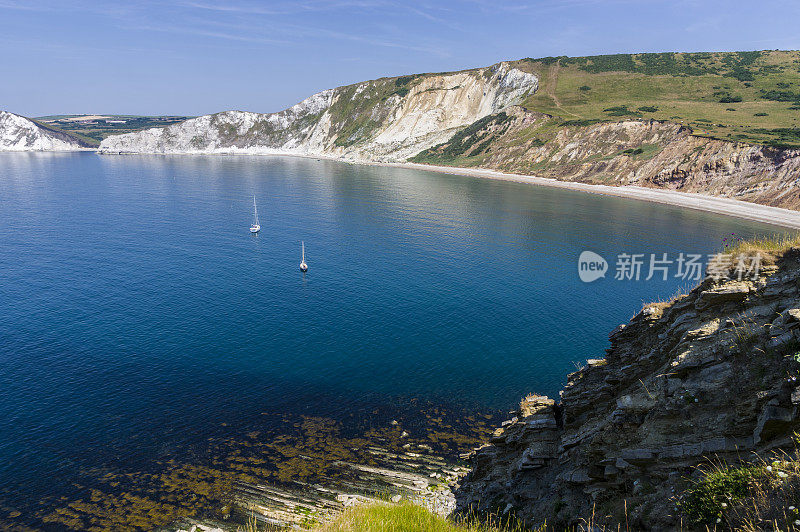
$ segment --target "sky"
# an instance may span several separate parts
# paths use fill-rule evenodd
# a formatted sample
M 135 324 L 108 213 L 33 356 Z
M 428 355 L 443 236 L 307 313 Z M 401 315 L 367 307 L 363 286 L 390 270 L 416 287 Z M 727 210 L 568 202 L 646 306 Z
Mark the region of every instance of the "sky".
M 800 3 L 796 0 L 728 1 L 706 0 L 507 0 L 427 1 L 405 0 L 303 0 L 289 1 L 224 0 L 147 1 L 0 0 L 0 109 L 32 117 L 54 114 L 88 114 L 197 115 L 233 109 L 261 112 L 276 112 L 324 89 L 385 76 L 456 70 L 489 65 L 503 60 L 562 55 L 573 56 L 628 52 L 800 49 Z

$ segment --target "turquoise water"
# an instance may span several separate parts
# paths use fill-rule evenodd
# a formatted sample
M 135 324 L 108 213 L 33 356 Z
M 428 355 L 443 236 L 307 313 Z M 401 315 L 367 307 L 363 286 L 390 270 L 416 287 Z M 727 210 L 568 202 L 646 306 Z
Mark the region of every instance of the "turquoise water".
M 486 409 L 509 409 L 528 391 L 555 395 L 576 362 L 603 356 L 608 332 L 640 309 L 643 302 L 672 295 L 684 281 L 617 282 L 612 275 L 588 285 L 578 281 L 576 260 L 586 248 L 613 261 L 618 253 L 706 253 L 718 249 L 725 234 L 746 236 L 776 232 L 773 227 L 685 209 L 563 190 L 404 169 L 360 166 L 311 159 L 267 157 L 104 156 L 81 154 L 0 154 L 0 483 L 14 498 L 54 496 L 81 471 L 169 453 L 207 437 L 219 423 L 253 418 L 267 406 L 274 411 L 343 415 L 355 407 L 413 397 Z M 256 237 L 249 234 L 253 194 L 258 199 L 262 230 Z M 305 241 L 310 270 L 304 276 L 298 269 L 301 239 Z

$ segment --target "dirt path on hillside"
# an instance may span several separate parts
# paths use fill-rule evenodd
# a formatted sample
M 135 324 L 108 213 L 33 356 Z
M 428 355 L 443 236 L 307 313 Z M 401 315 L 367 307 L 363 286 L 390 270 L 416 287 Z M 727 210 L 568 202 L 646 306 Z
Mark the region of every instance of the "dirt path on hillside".
M 544 88 L 546 94 L 551 97 L 554 103 L 558 109 L 567 114 L 577 118 L 582 118 L 582 117 L 563 108 L 556 94 L 558 79 L 558 75 L 560 68 L 559 62 L 555 62 L 550 67 L 548 73 L 548 78 Z

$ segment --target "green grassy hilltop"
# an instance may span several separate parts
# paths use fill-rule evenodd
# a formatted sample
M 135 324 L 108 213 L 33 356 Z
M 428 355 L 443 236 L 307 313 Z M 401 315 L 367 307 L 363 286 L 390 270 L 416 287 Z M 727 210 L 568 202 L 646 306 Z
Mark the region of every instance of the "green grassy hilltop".
M 163 127 L 180 122 L 193 117 L 185 116 L 151 116 L 129 115 L 49 115 L 32 119 L 43 126 L 69 133 L 93 145 L 98 145 L 102 140 L 110 135 L 128 133 L 155 127 Z
M 649 118 L 671 121 L 691 126 L 697 134 L 725 140 L 777 145 L 800 146 L 800 51 L 754 51 L 748 52 L 623 54 L 581 57 L 552 57 L 517 61 L 514 66 L 539 75 L 540 89 L 522 104 L 528 109 L 553 115 L 569 121 L 612 121 L 627 118 Z

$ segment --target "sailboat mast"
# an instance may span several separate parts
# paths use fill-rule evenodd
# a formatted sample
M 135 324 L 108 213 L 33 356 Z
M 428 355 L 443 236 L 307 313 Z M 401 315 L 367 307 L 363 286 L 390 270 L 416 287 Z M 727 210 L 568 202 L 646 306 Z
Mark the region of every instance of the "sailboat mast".
M 255 196 L 253 196 L 254 204 L 254 212 L 255 224 L 258 225 L 258 218 L 256 202 Z
M 302 258 L 301 262 L 305 262 L 304 259 L 304 241 L 301 242 L 302 252 Z

